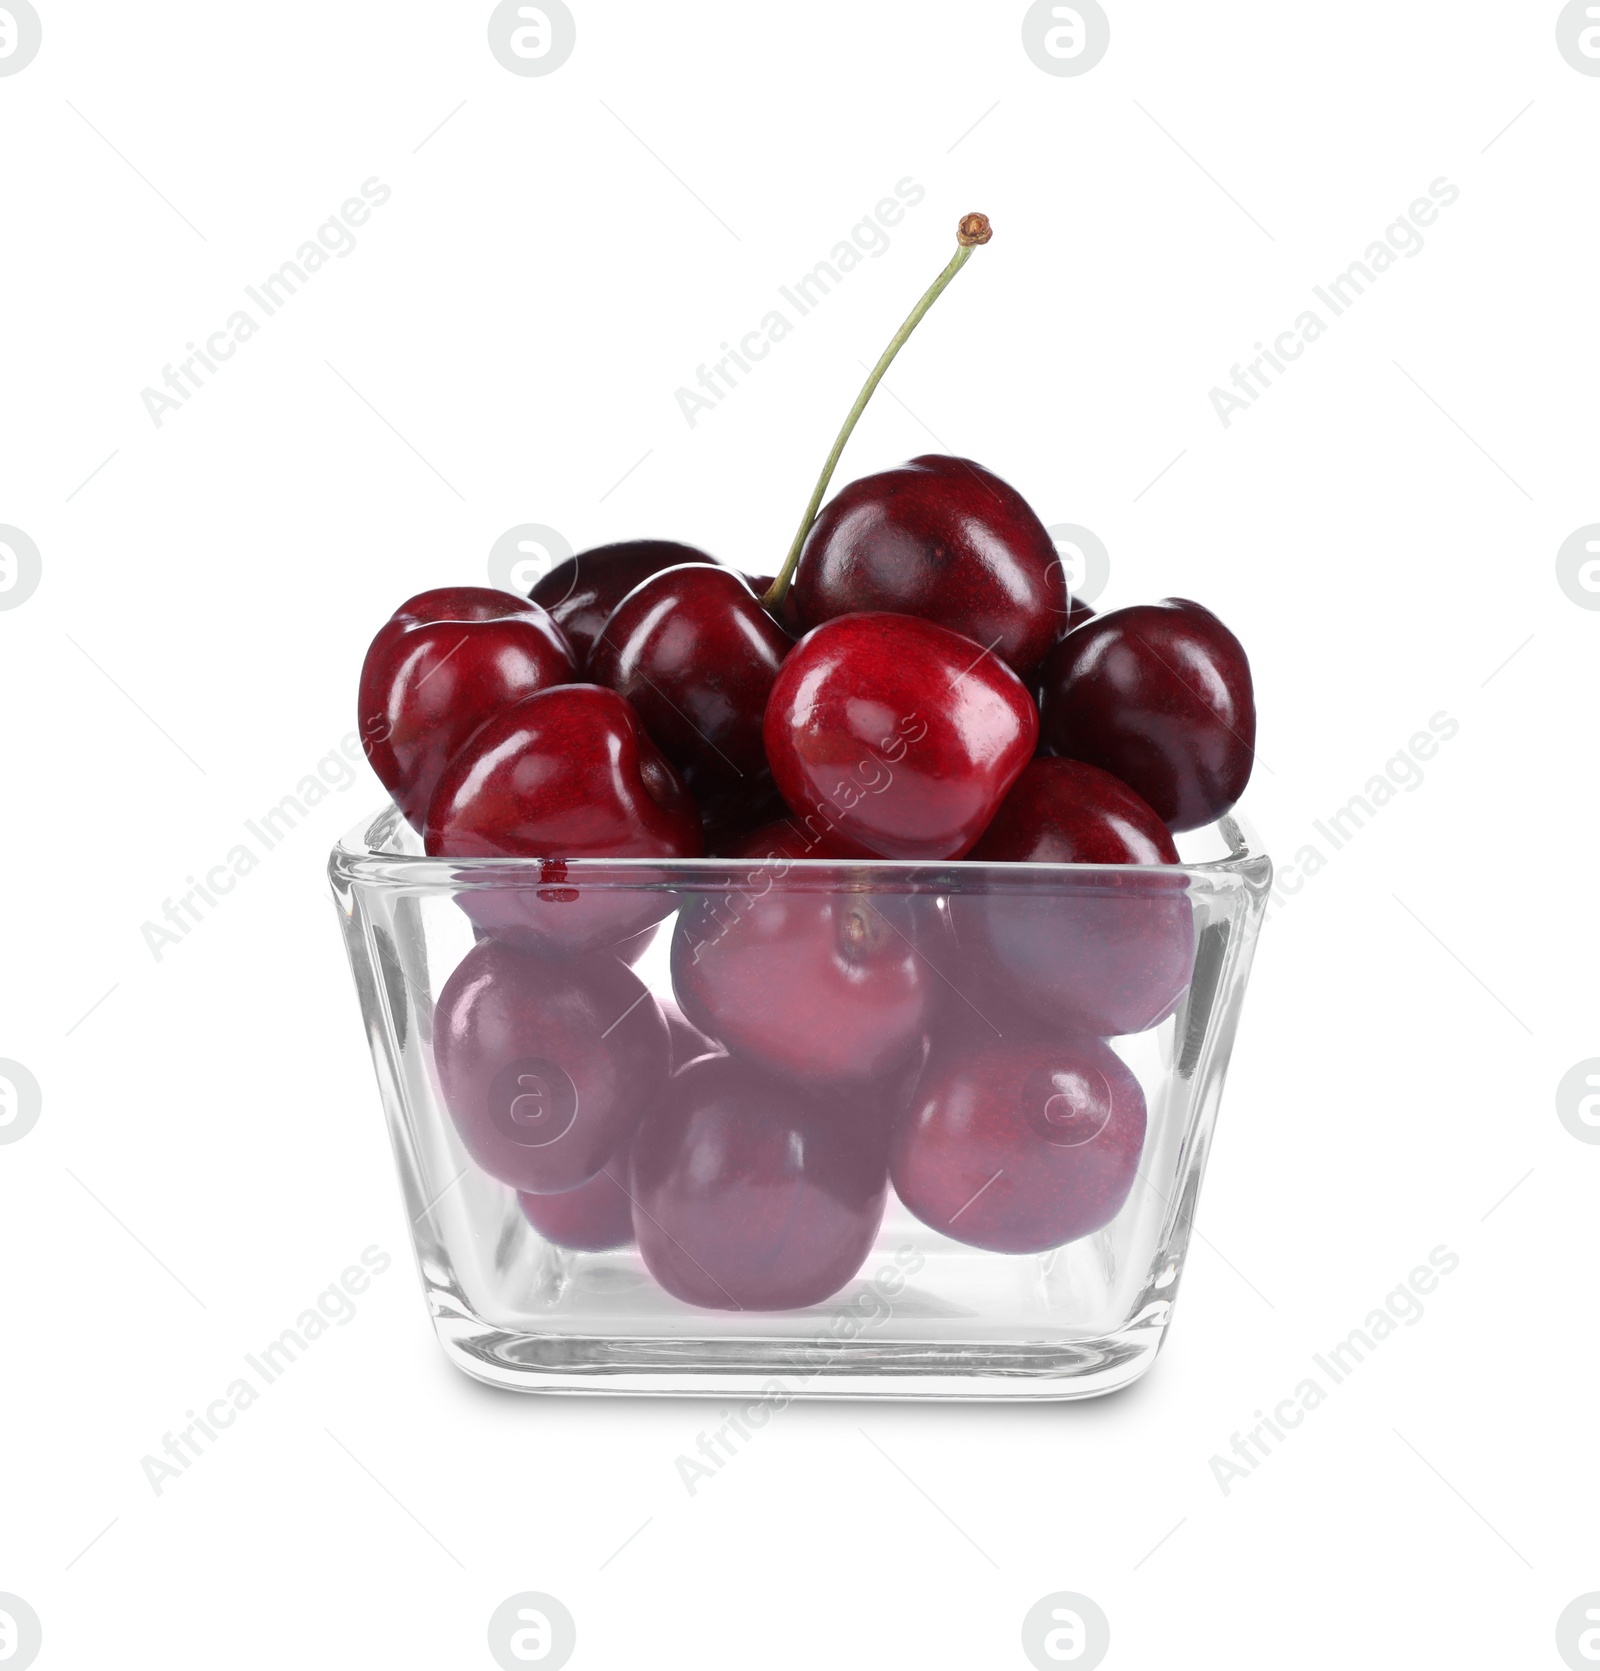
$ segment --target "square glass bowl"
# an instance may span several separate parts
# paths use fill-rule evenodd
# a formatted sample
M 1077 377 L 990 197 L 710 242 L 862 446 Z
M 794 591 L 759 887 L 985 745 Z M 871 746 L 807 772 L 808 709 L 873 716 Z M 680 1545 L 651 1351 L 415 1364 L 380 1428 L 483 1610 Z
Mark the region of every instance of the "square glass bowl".
M 1184 864 L 1160 867 L 830 861 L 430 859 L 393 807 L 337 845 L 329 865 L 427 1298 L 446 1356 L 474 1378 L 520 1391 L 694 1394 L 725 1397 L 1073 1398 L 1113 1391 L 1149 1368 L 1168 1326 L 1272 868 L 1233 816 L 1183 839 Z

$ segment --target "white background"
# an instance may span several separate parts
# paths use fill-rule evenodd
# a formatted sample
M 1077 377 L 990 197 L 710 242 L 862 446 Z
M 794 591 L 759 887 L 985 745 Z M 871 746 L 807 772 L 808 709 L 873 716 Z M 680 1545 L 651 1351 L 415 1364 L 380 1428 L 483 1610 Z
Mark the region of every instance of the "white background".
M 43 1666 L 487 1666 L 487 1616 L 512 1591 L 552 1592 L 578 1620 L 577 1666 L 1022 1666 L 1021 1618 L 1048 1591 L 1083 1591 L 1109 1616 L 1112 1666 L 1557 1666 L 1556 1616 L 1599 1582 L 1592 1229 L 1600 1156 L 1557 1120 L 1556 1083 L 1600 1047 L 1595 1004 L 1595 666 L 1600 620 L 1556 584 L 1560 542 L 1596 519 L 1595 166 L 1600 84 L 1562 60 L 1548 0 L 1299 6 L 1111 0 L 1111 50 L 1083 76 L 1048 76 L 1021 49 L 1022 3 L 661 4 L 576 0 L 577 50 L 549 76 L 512 75 L 487 50 L 488 4 L 123 5 L 42 0 L 43 50 L 0 86 L 0 517 L 38 542 L 42 584 L 0 622 L 5 804 L 0 1043 L 44 1088 L 38 1127 L 0 1152 L 0 1256 L 5 1269 L 0 1581 L 44 1620 Z M 1179 592 L 1220 612 L 1251 650 L 1262 726 L 1249 814 L 1282 862 L 1441 711 L 1460 733 L 1267 922 L 1174 1326 L 1159 1365 L 1130 1393 L 1074 1406 L 794 1406 L 691 1499 L 673 1467 L 716 1413 L 695 1401 L 524 1400 L 475 1387 L 443 1362 L 425 1315 L 323 866 L 330 842 L 379 801 L 363 767 L 159 962 L 140 931 L 349 733 L 365 641 L 399 600 L 430 585 L 483 582 L 489 545 L 514 523 L 551 524 L 575 546 L 658 533 L 770 571 L 862 373 L 978 207 L 997 227 L 896 366 L 844 459 L 844 478 L 941 445 L 999 470 L 1051 521 L 1092 527 L 1112 554 L 1106 607 Z M 139 1465 L 372 1243 L 395 1259 L 359 1307 L 159 1497 Z M 717 410 L 688 427 L 673 394 L 909 175 L 926 200 Z M 1444 175 L 1460 199 L 1254 407 L 1223 428 L 1207 395 Z M 139 396 L 375 174 L 393 198 L 185 407 L 155 427 Z M 1225 1496 L 1209 1464 L 1442 1243 L 1460 1267 L 1281 1447 Z

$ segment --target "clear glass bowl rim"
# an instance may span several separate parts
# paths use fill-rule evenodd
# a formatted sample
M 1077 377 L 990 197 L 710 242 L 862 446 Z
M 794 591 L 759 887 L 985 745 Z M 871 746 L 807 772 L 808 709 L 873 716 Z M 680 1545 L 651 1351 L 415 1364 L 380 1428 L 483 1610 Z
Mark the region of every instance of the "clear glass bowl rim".
M 603 886 L 659 885 L 664 875 L 716 886 L 719 877 L 742 875 L 774 861 L 730 858 L 584 858 L 555 861 L 532 857 L 434 857 L 383 844 L 401 832 L 414 843 L 417 839 L 392 801 L 356 825 L 337 842 L 330 856 L 330 871 L 342 881 L 431 892 L 469 885 L 548 887 L 554 882 Z M 1097 879 L 1138 875 L 1184 877 L 1209 887 L 1266 886 L 1273 868 L 1248 821 L 1235 808 L 1211 826 L 1229 849 L 1222 858 L 1166 865 L 1113 865 L 1078 863 L 1033 863 L 962 860 L 815 859 L 783 860 L 784 870 L 820 881 L 847 875 L 856 886 L 875 878 L 890 886 L 952 874 L 974 884 L 984 878 L 1037 884 L 1051 881 L 1093 885 Z M 561 863 L 560 879 L 549 876 L 546 865 Z

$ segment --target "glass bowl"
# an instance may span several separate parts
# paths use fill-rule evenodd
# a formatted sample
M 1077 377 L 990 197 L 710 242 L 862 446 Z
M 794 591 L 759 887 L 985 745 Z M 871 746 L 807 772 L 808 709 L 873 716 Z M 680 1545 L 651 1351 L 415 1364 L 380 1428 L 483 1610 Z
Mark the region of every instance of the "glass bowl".
M 887 862 L 434 859 L 391 806 L 334 848 L 329 866 L 427 1299 L 446 1356 L 476 1379 L 523 1391 L 747 1397 L 752 1413 L 797 1397 L 1071 1398 L 1110 1392 L 1145 1373 L 1168 1327 L 1272 869 L 1235 816 L 1180 839 L 1185 863 L 1151 867 Z

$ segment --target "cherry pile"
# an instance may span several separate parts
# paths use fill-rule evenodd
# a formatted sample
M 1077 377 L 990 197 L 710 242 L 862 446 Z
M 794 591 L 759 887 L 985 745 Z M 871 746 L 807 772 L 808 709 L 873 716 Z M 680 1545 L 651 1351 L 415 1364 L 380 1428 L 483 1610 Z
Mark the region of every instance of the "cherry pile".
M 877 381 L 924 312 L 990 231 L 982 216 L 967 216 L 955 256 L 891 343 L 851 412 L 777 577 L 756 582 L 693 547 L 647 539 L 590 549 L 552 569 L 526 599 L 472 586 L 428 591 L 404 603 L 373 639 L 361 674 L 359 725 L 371 765 L 432 856 L 540 861 L 457 895 L 479 938 L 437 996 L 433 1051 L 444 1102 L 474 1163 L 518 1192 L 529 1224 L 557 1246 L 595 1251 L 635 1244 L 657 1283 L 696 1307 L 765 1310 L 816 1305 L 850 1281 L 869 1252 L 891 1187 L 912 1214 L 954 1240 L 999 1253 L 1038 1253 L 1103 1229 L 1127 1201 L 1145 1140 L 1146 1108 L 1138 1082 L 1106 1040 L 1156 1027 L 1178 1007 L 1192 975 L 1195 924 L 1172 836 L 1226 814 L 1249 779 L 1256 722 L 1244 650 L 1216 615 L 1181 598 L 1098 614 L 1070 594 L 1050 536 L 1022 495 L 978 463 L 934 454 L 850 483 L 823 505 L 834 464 Z M 714 887 L 584 888 L 566 870 L 574 859 L 721 859 Z M 659 933 L 669 933 L 673 1001 L 656 999 L 630 967 Z M 943 866 L 963 858 L 992 865 L 1117 867 L 1078 874 L 1019 869 L 1015 883 Z M 882 860 L 919 862 L 917 884 L 897 886 Z

